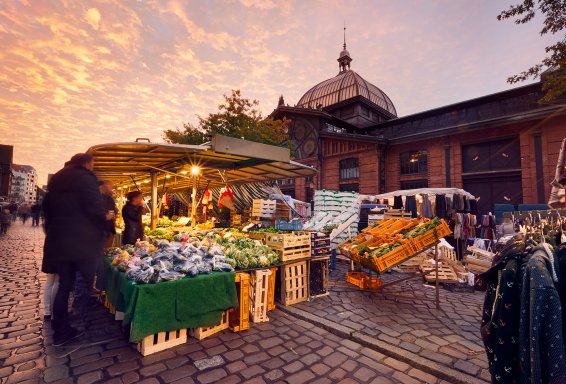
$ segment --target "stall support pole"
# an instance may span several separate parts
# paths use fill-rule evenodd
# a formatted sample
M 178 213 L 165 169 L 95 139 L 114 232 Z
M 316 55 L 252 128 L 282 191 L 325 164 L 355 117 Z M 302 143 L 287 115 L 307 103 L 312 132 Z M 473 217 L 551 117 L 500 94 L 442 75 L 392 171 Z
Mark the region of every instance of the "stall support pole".
M 197 180 L 196 175 L 193 175 L 193 185 L 191 199 L 191 227 L 195 227 L 196 225 L 196 210 L 197 198 L 196 200 L 197 194 Z
M 435 273 L 436 277 L 435 288 L 436 309 L 440 309 L 439 294 L 439 285 L 438 266 L 438 241 L 435 245 Z
M 158 218 L 157 203 L 157 173 L 152 171 L 151 176 L 151 219 L 150 226 L 152 230 L 155 230 L 157 223 Z

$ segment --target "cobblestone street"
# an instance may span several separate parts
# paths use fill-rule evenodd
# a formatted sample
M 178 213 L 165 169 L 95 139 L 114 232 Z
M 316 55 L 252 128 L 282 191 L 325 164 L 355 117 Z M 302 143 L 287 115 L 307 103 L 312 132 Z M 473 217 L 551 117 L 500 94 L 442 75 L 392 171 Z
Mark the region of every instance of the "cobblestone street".
M 0 300 L 0 376 L 2 383 L 31 382 L 84 384 L 98 382 L 121 383 L 244 383 L 414 383 L 483 382 L 477 376 L 486 379 L 485 361 L 478 337 L 477 324 L 481 294 L 458 294 L 442 290 L 442 311 L 432 309 L 432 303 L 415 301 L 396 302 L 375 293 L 361 292 L 342 283 L 345 266 L 340 267 L 332 284 L 331 296 L 270 313 L 270 323 L 252 324 L 250 330 L 238 334 L 226 331 L 201 341 L 191 338 L 187 344 L 145 357 L 141 356 L 127 338 L 120 326 L 102 305 L 95 307 L 86 319 L 87 330 L 113 340 L 104 344 L 84 348 L 60 359 L 61 350 L 52 346 L 50 326 L 42 320 L 41 291 L 42 275 L 39 271 L 43 230 L 16 223 L 0 241 L 0 268 L 2 295 Z M 413 281 L 408 287 L 428 296 L 434 294 L 434 289 L 422 287 L 421 281 Z M 445 374 L 431 374 L 427 361 L 439 372 L 444 368 Z

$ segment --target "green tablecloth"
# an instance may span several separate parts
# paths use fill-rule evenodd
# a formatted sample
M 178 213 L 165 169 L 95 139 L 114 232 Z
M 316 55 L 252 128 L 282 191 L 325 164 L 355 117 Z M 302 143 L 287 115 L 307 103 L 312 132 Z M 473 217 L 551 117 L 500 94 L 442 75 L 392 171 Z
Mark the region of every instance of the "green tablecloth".
M 97 280 L 97 287 L 106 291 L 107 298 L 117 310 L 126 313 L 122 324 L 126 326 L 131 324 L 130 341 L 137 342 L 141 340 L 146 336 L 159 332 L 219 324 L 222 313 L 226 309 L 239 306 L 235 282 L 235 272 L 215 272 L 211 274 L 182 279 L 177 281 L 136 285 L 106 260 Z

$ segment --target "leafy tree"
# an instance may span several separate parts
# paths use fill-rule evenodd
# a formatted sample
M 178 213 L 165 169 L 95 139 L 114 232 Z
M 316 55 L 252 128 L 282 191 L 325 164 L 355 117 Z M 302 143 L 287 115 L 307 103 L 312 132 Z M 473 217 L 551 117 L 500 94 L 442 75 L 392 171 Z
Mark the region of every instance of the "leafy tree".
M 508 83 L 515 83 L 524 81 L 531 77 L 535 79 L 542 74 L 544 95 L 540 102 L 547 103 L 552 102 L 566 91 L 566 33 L 564 33 L 563 39 L 545 48 L 547 55 L 541 62 L 522 72 L 507 79 Z M 511 6 L 510 8 L 500 13 L 497 17 L 497 20 L 514 19 L 516 24 L 523 24 L 532 20 L 535 16 L 537 10 L 543 14 L 544 18 L 543 28 L 540 32 L 541 35 L 562 33 L 566 26 L 566 0 L 523 0 L 520 4 Z M 546 68 L 551 69 L 543 74 L 543 72 Z
M 257 108 L 260 103 L 256 100 L 250 100 L 241 96 L 240 90 L 232 90 L 230 97 L 224 94 L 224 102 L 218 106 L 218 112 L 210 114 L 206 117 L 198 117 L 199 122 L 197 127 L 187 123 L 183 123 L 183 129 L 169 130 L 164 131 L 164 137 L 167 142 L 183 144 L 201 144 L 208 140 L 208 136 L 219 134 L 274 145 L 288 147 L 288 120 L 281 121 L 270 118 L 263 118 L 261 113 Z

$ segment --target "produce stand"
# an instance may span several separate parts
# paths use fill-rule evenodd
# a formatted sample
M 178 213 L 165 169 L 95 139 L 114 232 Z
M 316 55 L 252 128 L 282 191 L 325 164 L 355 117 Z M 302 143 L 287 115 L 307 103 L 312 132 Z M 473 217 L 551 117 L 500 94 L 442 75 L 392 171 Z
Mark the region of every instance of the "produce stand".
M 359 272 L 348 272 L 347 281 L 363 289 L 377 288 L 381 290 L 419 276 L 415 275 L 386 284 L 381 284 L 380 279 L 372 279 L 372 272 L 378 276 L 434 247 L 434 269 L 436 285 L 436 307 L 440 309 L 439 296 L 439 268 L 438 245 L 439 239 L 451 233 L 451 232 L 444 220 L 410 219 L 390 219 L 384 220 L 373 227 L 364 229 L 361 234 L 345 243 L 341 244 L 339 248 L 342 254 L 369 271 L 369 276 Z M 429 275 L 432 270 L 424 275 Z
M 189 336 L 202 339 L 221 330 L 230 328 L 236 333 L 250 328 L 250 319 L 255 322 L 268 321 L 267 312 L 275 308 L 275 279 L 279 268 L 283 277 L 282 295 L 292 296 L 293 300 L 282 299 L 284 305 L 308 299 L 308 268 L 310 260 L 297 260 L 298 256 L 310 258 L 310 235 L 306 234 L 307 244 L 275 247 L 280 253 L 282 262 L 266 267 L 241 268 L 235 272 L 215 272 L 150 284 L 136 284 L 107 260 L 104 265 L 104 273 L 97 281 L 98 288 L 105 290 L 107 306 L 125 326 L 130 326 L 130 341 L 138 343 L 138 350 L 145 355 L 184 343 Z M 159 217 L 158 206 L 160 199 L 159 193 L 192 189 L 189 227 L 196 227 L 197 191 L 208 187 L 217 189 L 225 186 L 311 176 L 317 172 L 314 168 L 291 161 L 288 149 L 221 136 L 214 136 L 209 143 L 196 146 L 142 142 L 97 145 L 87 151 L 95 156 L 95 172 L 99 179 L 112 181 L 119 192 L 126 193 L 132 190 L 139 190 L 150 196 L 151 228 L 155 230 Z M 261 214 L 273 212 L 273 204 L 267 207 L 259 206 Z M 291 263 L 304 265 L 300 273 L 290 272 L 298 270 Z M 161 271 L 156 267 L 155 271 L 161 280 Z M 291 238 L 286 234 L 281 237 L 286 240 Z M 296 282 L 301 279 L 306 281 L 301 285 Z M 288 262 L 288 255 L 296 257 Z

